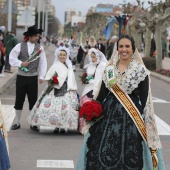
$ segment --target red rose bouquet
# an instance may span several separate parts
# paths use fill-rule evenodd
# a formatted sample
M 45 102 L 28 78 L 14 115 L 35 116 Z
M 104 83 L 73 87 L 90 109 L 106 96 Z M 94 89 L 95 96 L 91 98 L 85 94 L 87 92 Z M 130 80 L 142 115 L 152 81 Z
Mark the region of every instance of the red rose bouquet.
M 36 104 L 37 108 L 38 108 L 40 104 L 44 97 L 52 91 L 54 87 L 52 86 L 55 84 L 59 84 L 58 77 L 58 75 L 56 71 L 52 78 L 48 81 L 49 85 L 45 88 L 38 101 L 37 102 L 37 106 Z
M 59 84 L 58 79 L 58 75 L 55 71 L 55 73 L 49 81 L 48 81 L 50 85 Z
M 27 62 L 31 62 L 30 63 L 38 59 L 40 56 L 39 56 L 42 50 L 41 46 L 40 48 L 34 51 L 28 59 Z M 19 69 L 27 73 L 29 71 L 27 67 L 22 66 L 20 67 L 19 68 Z
M 86 80 L 87 74 L 85 71 L 82 76 L 79 76 L 82 83 L 82 84 L 86 84 Z
M 82 116 L 85 120 L 90 121 L 98 121 L 103 117 L 102 112 L 103 111 L 102 108 L 101 103 L 100 105 L 97 101 L 91 100 L 93 101 L 89 101 L 83 104 L 82 108 L 81 106 L 79 113 L 81 118 Z

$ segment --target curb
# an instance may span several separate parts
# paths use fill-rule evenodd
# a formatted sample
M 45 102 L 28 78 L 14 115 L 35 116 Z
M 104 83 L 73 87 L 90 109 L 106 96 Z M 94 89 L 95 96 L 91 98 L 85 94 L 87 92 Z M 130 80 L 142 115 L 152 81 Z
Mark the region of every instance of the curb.
M 14 73 L 9 76 L 9 78 L 3 81 L 0 87 L 0 94 L 4 93 L 12 84 L 13 86 L 13 81 L 15 80 L 17 75 L 17 71 L 14 72 Z
M 17 76 L 18 69 L 14 69 L 16 70 L 12 73 L 14 74 L 12 74 L 6 79 L 1 83 L 0 88 L 0 95 L 4 93 L 7 89 L 11 87 L 12 84 L 13 86 L 13 83 Z M 48 46 L 46 46 L 45 45 L 44 50 L 47 50 Z
M 7 89 L 11 86 L 12 83 L 13 85 L 13 81 L 16 79 L 17 73 L 17 71 L 15 71 L 7 80 L 3 82 L 1 87 L 0 88 L 0 94 L 4 93 L 6 90 Z M 163 81 L 165 81 L 165 82 L 170 84 L 170 78 L 163 75 L 157 74 L 159 73 L 151 72 L 150 70 L 150 75 L 154 77 Z
M 150 71 L 150 75 L 154 77 L 163 81 L 165 81 L 165 82 L 170 84 L 170 78 L 160 74 L 153 72 Z

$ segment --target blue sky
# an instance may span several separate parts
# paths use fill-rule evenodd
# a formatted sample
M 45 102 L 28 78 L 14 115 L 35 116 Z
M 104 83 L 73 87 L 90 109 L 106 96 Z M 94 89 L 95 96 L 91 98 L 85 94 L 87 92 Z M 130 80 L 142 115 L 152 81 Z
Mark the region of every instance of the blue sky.
M 64 23 L 64 13 L 67 9 L 68 8 L 76 9 L 82 12 L 82 16 L 85 16 L 88 10 L 91 6 L 95 6 L 100 3 L 107 4 L 107 3 L 111 4 L 116 5 L 122 4 L 123 2 L 124 1 L 127 3 L 130 2 L 136 4 L 136 0 L 56 0 L 51 0 L 52 4 L 55 5 L 56 9 L 56 15 L 59 19 L 62 24 Z M 158 2 L 161 0 L 149 0 L 154 2 Z M 147 6 L 147 0 L 143 0 L 145 1 L 145 5 Z

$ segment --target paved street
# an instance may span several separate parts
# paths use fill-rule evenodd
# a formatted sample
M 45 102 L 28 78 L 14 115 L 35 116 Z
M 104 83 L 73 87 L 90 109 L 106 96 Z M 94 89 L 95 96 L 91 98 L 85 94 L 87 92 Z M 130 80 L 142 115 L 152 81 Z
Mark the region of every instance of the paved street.
M 21 122 L 21 129 L 14 131 L 9 131 L 8 135 L 9 139 L 10 156 L 11 164 L 11 170 L 38 170 L 40 169 L 45 170 L 49 170 L 53 167 L 59 167 L 54 169 L 59 169 L 63 170 L 68 169 L 75 169 L 76 163 L 83 140 L 83 136 L 77 132 L 69 132 L 66 134 L 55 134 L 50 131 L 47 133 L 42 131 L 41 133 L 30 130 L 28 122 L 26 120 L 29 114 L 28 105 L 27 99 L 26 99 L 22 115 Z M 158 128 L 162 143 L 163 147 L 163 151 L 166 167 L 167 170 L 170 170 L 170 91 L 169 84 L 165 82 L 154 77 L 151 77 L 152 82 L 151 84 L 155 113 L 157 115 L 156 120 L 158 123 Z M 15 82 L 13 82 L 10 89 L 9 89 L 4 93 L 0 95 L 1 100 L 3 105 L 9 105 L 5 108 L 11 110 L 11 116 L 9 113 L 10 120 L 7 120 L 9 124 L 12 123 L 13 117 L 14 119 L 13 107 L 15 99 Z M 53 45 L 46 48 L 46 53 L 48 61 L 48 68 L 52 64 L 54 57 L 54 52 L 55 48 Z M 79 89 L 78 92 L 80 95 L 83 88 L 83 85 L 80 83 L 78 75 L 82 75 L 82 70 L 79 69 L 79 65 L 77 65 L 76 72 L 76 77 Z M 43 89 L 47 83 L 42 83 L 44 84 L 39 86 L 39 94 Z M 47 160 L 47 162 L 44 161 Z

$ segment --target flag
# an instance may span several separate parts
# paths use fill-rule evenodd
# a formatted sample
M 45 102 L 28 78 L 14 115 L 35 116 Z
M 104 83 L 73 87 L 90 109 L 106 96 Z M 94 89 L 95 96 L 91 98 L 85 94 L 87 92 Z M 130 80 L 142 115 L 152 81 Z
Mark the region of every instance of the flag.
M 107 25 L 104 31 L 103 32 L 104 36 L 105 35 L 107 41 L 109 38 L 110 38 L 113 26 L 115 24 L 116 20 L 116 18 L 115 17 L 111 17 L 109 20 Z
M 78 42 L 79 44 L 82 43 L 83 33 L 84 32 L 79 32 L 78 35 Z

